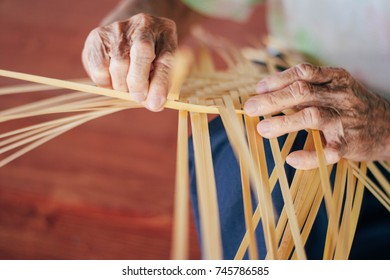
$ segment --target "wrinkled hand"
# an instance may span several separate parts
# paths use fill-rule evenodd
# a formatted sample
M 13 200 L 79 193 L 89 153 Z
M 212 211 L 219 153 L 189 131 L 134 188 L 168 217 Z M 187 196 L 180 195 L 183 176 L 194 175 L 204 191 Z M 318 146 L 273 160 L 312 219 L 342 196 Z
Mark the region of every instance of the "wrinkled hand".
M 121 91 L 129 92 L 133 100 L 140 103 L 146 100 L 145 106 L 152 111 L 161 111 L 165 102 L 170 85 L 169 73 L 172 67 L 173 59 L 173 53 L 177 46 L 176 24 L 171 20 L 164 18 L 160 18 L 145 14 L 138 14 L 125 21 L 115 22 L 109 25 L 94 29 L 87 37 L 82 54 L 82 60 L 85 68 L 90 77 L 98 86 L 110 88 Z
M 292 108 L 298 111 L 290 115 L 272 117 L 261 121 L 257 127 L 258 132 L 264 137 L 268 138 L 277 137 L 290 132 L 306 129 L 316 129 L 321 131 L 323 135 L 325 156 L 328 164 L 335 163 L 342 157 L 355 161 L 384 160 L 390 160 L 390 102 L 372 93 L 360 84 L 344 69 L 327 67 L 318 67 L 307 64 L 302 64 L 268 77 L 259 82 L 256 89 L 258 95 L 249 99 L 244 106 L 245 112 L 250 116 L 260 116 L 278 113 L 286 109 Z M 310 169 L 318 166 L 317 158 L 315 151 L 295 151 L 286 158 L 287 163 L 298 169 Z

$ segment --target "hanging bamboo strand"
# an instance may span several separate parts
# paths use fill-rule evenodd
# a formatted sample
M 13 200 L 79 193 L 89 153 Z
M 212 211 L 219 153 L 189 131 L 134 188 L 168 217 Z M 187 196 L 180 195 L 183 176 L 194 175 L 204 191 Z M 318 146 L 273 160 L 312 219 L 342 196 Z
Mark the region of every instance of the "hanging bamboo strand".
M 188 112 L 184 111 L 179 111 L 177 148 L 176 163 L 176 179 L 174 212 L 173 225 L 172 247 L 172 251 L 171 253 L 172 259 L 188 259 L 189 255 L 188 251 L 189 239 L 188 241 L 189 223 L 189 184 L 188 177 L 189 177 L 187 164 L 188 158 L 188 140 L 187 142 L 188 129 L 187 125 L 188 119 Z

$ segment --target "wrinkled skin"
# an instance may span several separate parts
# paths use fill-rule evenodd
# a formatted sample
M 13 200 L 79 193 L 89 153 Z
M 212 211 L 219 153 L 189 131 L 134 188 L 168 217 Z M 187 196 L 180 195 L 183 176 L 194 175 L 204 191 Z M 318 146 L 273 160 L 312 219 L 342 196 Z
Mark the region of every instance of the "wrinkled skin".
M 390 160 L 390 106 L 389 101 L 371 92 L 358 82 L 346 71 L 340 68 L 318 67 L 307 64 L 300 64 L 281 73 L 270 76 L 258 83 L 257 90 L 258 95 L 247 101 L 244 108 L 249 116 L 260 116 L 278 113 L 286 109 L 295 109 L 297 113 L 287 116 L 277 116 L 261 121 L 258 126 L 258 132 L 264 137 L 269 138 L 304 129 L 317 129 L 321 131 L 325 144 L 325 156 L 329 164 L 337 162 L 342 157 L 355 161 Z M 170 84 L 169 72 L 172 67 L 173 53 L 177 46 L 177 35 L 175 23 L 169 19 L 141 13 L 124 20 L 108 24 L 116 19 L 123 19 L 129 12 L 147 9 L 157 14 L 161 13 L 173 18 L 178 24 L 180 34 L 186 34 L 191 23 L 205 19 L 183 5 L 177 12 L 169 7 L 180 5 L 180 1 L 129 0 L 122 3 L 104 22 L 104 26 L 94 29 L 87 37 L 82 55 L 84 65 L 89 75 L 98 86 L 107 87 L 126 92 L 137 102 L 142 103 L 151 111 L 161 111 L 165 102 Z M 311 169 L 318 165 L 315 151 L 297 151 L 290 154 L 285 161 L 297 169 Z
M 176 24 L 171 20 L 166 18 L 156 17 L 146 14 L 138 14 L 127 20 L 119 21 L 94 29 L 87 37 L 82 54 L 82 60 L 85 68 L 91 78 L 98 86 L 110 88 L 125 92 L 129 92 L 133 100 L 139 103 L 146 101 L 145 105 L 149 110 L 156 111 L 162 110 L 170 86 L 169 73 L 172 67 L 173 59 L 173 53 L 177 46 Z
M 286 109 L 296 109 L 295 113 L 285 116 L 277 116 L 263 120 L 258 124 L 257 129 L 262 136 L 268 138 L 276 137 L 294 131 L 306 129 L 316 129 L 322 132 L 325 143 L 324 149 L 327 163 L 335 163 L 342 157 L 355 161 L 390 160 L 390 105 L 389 101 L 371 92 L 353 78 L 348 72 L 341 68 L 319 67 L 308 64 L 300 64 L 283 72 L 272 75 L 259 82 L 256 90 L 258 94 L 247 101 L 244 107 L 246 113 L 251 116 L 263 116 L 278 113 Z M 290 154 L 285 161 L 297 169 L 310 169 L 318 166 L 317 158 L 314 151 L 297 151 Z

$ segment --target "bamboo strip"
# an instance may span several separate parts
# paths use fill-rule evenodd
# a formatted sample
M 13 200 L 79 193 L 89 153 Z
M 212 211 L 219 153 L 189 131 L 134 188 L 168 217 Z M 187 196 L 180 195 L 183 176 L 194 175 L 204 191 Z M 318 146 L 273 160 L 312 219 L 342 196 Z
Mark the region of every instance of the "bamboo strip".
M 138 106 L 134 104 L 126 102 L 121 102 L 115 99 L 102 101 L 102 97 L 96 97 L 86 100 L 81 100 L 62 104 L 49 106 L 46 106 L 40 109 L 30 110 L 20 113 L 3 115 L 0 119 L 0 122 L 4 122 L 12 120 L 42 115 L 51 114 L 61 113 L 82 111 L 95 110 L 99 108 L 106 108 L 113 105 L 117 105 L 121 107 L 125 107 L 128 106 L 129 108 Z M 139 104 L 138 107 L 142 107 Z
M 293 199 L 294 203 L 295 211 L 298 217 L 298 224 L 301 229 L 308 212 L 301 213 L 305 208 L 302 207 L 309 203 L 307 196 L 308 196 L 308 192 L 311 188 L 311 184 L 313 180 L 314 173 L 309 171 L 296 170 L 290 189 L 291 195 Z M 280 244 L 279 246 L 278 253 L 281 259 L 287 259 L 290 255 L 294 245 L 294 241 L 289 227 L 286 228 L 288 220 L 287 211 L 286 207 L 283 207 L 282 211 L 277 224 L 276 233 L 277 239 Z M 313 143 L 312 138 L 307 136 L 304 146 L 304 150 L 308 150 L 312 149 Z M 305 217 L 300 219 L 301 216 Z
M 300 235 L 300 231 L 296 214 L 288 183 L 286 174 L 284 168 L 283 160 L 281 156 L 279 145 L 276 138 L 271 138 L 270 141 L 272 153 L 274 157 L 276 169 L 279 177 L 279 181 L 281 188 L 283 198 L 287 212 L 287 215 L 289 222 L 290 229 L 292 234 L 295 245 L 295 249 L 297 253 L 299 259 L 307 259 L 303 243 Z
M 364 185 L 378 200 L 390 213 L 390 198 L 383 193 L 376 184 L 371 181 L 368 177 L 362 174 L 354 169 L 353 172 L 354 174 Z
M 303 207 L 306 209 L 301 212 L 308 212 L 305 222 L 305 224 L 302 230 L 301 237 L 305 245 L 307 241 L 313 226 L 319 210 L 324 196 L 321 185 L 321 180 L 319 174 L 319 169 L 310 171 L 316 173 L 316 175 L 311 177 L 312 181 L 311 186 L 312 186 L 309 190 L 308 197 L 312 197 L 314 193 L 314 199 L 312 204 L 304 202 Z M 297 259 L 297 255 L 295 251 L 291 259 Z M 332 170 L 332 166 L 328 166 L 328 173 Z
M 187 138 L 188 134 L 188 113 L 185 111 L 179 111 L 178 124 L 177 154 L 176 165 L 176 180 L 174 209 L 173 226 L 173 234 L 172 249 L 171 253 L 172 259 L 188 259 L 189 255 L 188 248 L 189 209 L 189 184 L 188 180 L 189 176 L 188 171 L 188 142 Z
M 322 145 L 320 134 L 318 130 L 312 130 L 313 137 L 316 151 L 319 165 L 320 176 L 321 180 L 321 184 L 324 195 L 326 208 L 328 217 L 328 226 L 331 233 L 330 238 L 330 242 L 327 242 L 327 247 L 324 248 L 324 259 L 328 259 L 332 258 L 331 253 L 333 249 L 338 238 L 338 226 L 336 217 L 335 208 L 332 198 L 332 192 L 329 180 L 329 174 L 326 168 L 326 161 Z
M 390 196 L 390 184 L 388 180 L 386 178 L 375 165 L 374 163 L 370 162 L 366 164 L 368 168 L 378 181 L 378 182 L 385 192 L 386 192 L 387 196 Z
M 102 112 L 98 112 L 94 115 L 84 119 L 85 120 L 80 120 L 76 121 L 71 124 L 69 124 L 63 125 L 63 129 L 56 132 L 38 140 L 23 148 L 5 158 L 0 161 L 0 167 L 2 167 L 21 156 L 30 151 L 45 143 L 50 140 L 62 134 L 67 131 L 72 129 L 84 123 L 93 119 L 119 111 L 121 109 L 111 109 L 113 110 L 109 110 Z
M 265 240 L 267 251 L 271 253 L 273 259 L 277 259 L 276 250 L 276 241 L 274 237 L 275 226 L 274 223 L 274 216 L 271 197 L 267 197 L 264 192 L 264 188 L 262 185 L 254 164 L 253 159 L 250 154 L 244 135 L 243 131 L 240 130 L 231 100 L 227 98 L 224 98 L 225 106 L 219 106 L 219 111 L 227 133 L 229 140 L 236 155 L 241 153 L 244 161 L 249 162 L 249 172 L 251 181 L 255 186 L 258 191 L 259 197 L 259 203 L 263 219 L 262 218 L 262 223 L 265 236 Z
M 343 197 L 344 197 L 347 169 L 343 159 L 341 159 L 337 165 L 335 181 L 334 185 L 333 198 L 333 204 L 336 208 L 335 209 L 335 215 L 336 223 L 340 225 L 340 217 L 342 209 Z M 325 248 L 331 246 L 332 238 L 332 233 L 330 229 L 332 228 L 328 227 L 326 238 Z M 330 255 L 334 255 L 334 252 L 337 244 L 341 244 L 339 242 L 343 235 L 339 234 L 338 240 L 331 249 Z M 353 178 L 348 176 L 348 190 L 350 191 L 352 188 L 352 182 Z M 344 208 L 344 213 L 350 210 Z M 343 220 L 348 218 L 347 215 Z M 343 246 L 342 244 L 339 246 Z
M 385 207 L 388 208 L 390 204 L 390 197 L 378 186 L 371 179 L 367 177 L 366 173 L 362 173 L 358 166 L 354 163 L 350 161 L 348 163 L 353 169 L 353 171 L 356 177 L 360 180 L 361 180 L 370 192 L 379 199 L 379 201 L 383 202 Z
M 174 64 L 171 78 L 172 84 L 169 93 L 167 97 L 168 100 L 179 100 L 182 85 L 188 76 L 194 59 L 193 55 L 190 49 L 184 48 L 180 48 L 175 54 Z
M 264 155 L 265 155 L 263 139 L 260 135 L 256 133 L 256 140 L 258 149 L 258 153 L 257 158 L 262 160 L 260 166 L 263 168 L 260 172 L 261 177 L 261 181 L 266 188 L 271 190 L 269 191 L 272 192 L 276 184 L 277 180 L 277 173 L 275 167 L 268 181 L 267 174 L 268 174 L 266 161 Z M 282 149 L 282 155 L 283 159 L 285 159 L 290 150 L 297 135 L 297 131 L 289 134 Z M 242 259 L 247 248 L 249 243 L 248 237 L 248 233 L 246 233 L 235 256 L 236 260 Z M 253 223 L 256 228 L 259 222 L 261 218 L 260 205 L 258 205 L 253 216 Z M 252 126 L 254 131 L 257 124 L 258 120 L 255 118 L 246 118 L 247 126 Z M 276 255 L 277 251 L 276 248 L 274 254 Z M 277 240 L 277 237 L 274 239 Z
M 121 99 L 133 102 L 129 94 L 122 92 L 109 89 L 83 84 L 67 81 L 33 75 L 3 70 L 0 70 L 0 76 L 17 79 L 49 85 L 73 90 L 95 94 Z M 217 114 L 219 109 L 214 107 L 208 106 L 204 106 L 192 104 L 169 100 L 168 99 L 164 106 L 167 108 L 192 112 L 212 114 Z M 236 110 L 236 113 L 244 114 L 244 110 Z
M 18 113 L 27 112 L 41 108 L 46 108 L 55 104 L 60 104 L 66 102 L 64 101 L 78 100 L 82 98 L 83 98 L 94 96 L 88 93 L 74 92 L 66 94 L 38 101 L 23 105 L 0 111 L 0 116 L 4 116 Z
M 63 122 L 58 122 L 50 125 L 42 126 L 39 128 L 38 128 L 31 130 L 28 131 L 6 139 L 2 141 L 0 141 L 0 147 L 4 146 L 25 138 L 29 136 L 31 136 L 40 132 L 45 131 L 57 126 Z M 74 120 L 82 118 L 82 116 L 78 115 L 72 120 Z
M 312 205 L 306 207 L 310 208 L 309 209 L 309 213 L 305 222 L 305 224 L 302 230 L 301 237 L 305 245 L 309 236 L 320 207 L 323 196 L 320 186 L 320 180 L 318 176 L 315 180 L 319 184 L 313 184 L 318 187 L 312 189 L 316 190 L 315 197 L 313 202 Z M 298 259 L 297 252 L 294 252 L 291 258 L 293 260 L 294 260 Z
M 40 92 L 54 90 L 60 90 L 60 88 L 53 86 L 44 85 L 36 84 L 21 84 L 19 85 L 14 85 L 2 87 L 0 89 L 0 95 L 7 95 L 16 94 L 27 93 Z M 68 81 L 79 83 L 88 84 L 92 84 L 91 80 L 88 78 L 81 78 L 77 79 L 72 79 Z
M 89 120 L 91 116 L 93 120 L 93 118 L 96 114 L 95 113 L 91 114 L 85 114 L 79 115 L 79 118 L 76 118 L 67 123 L 63 124 L 59 126 L 54 126 L 54 128 L 47 128 L 43 130 L 42 128 L 38 129 L 38 131 L 34 130 L 35 133 L 28 137 L 31 134 L 30 132 L 24 134 L 22 138 L 18 137 L 14 137 L 9 140 L 14 140 L 16 141 L 11 141 L 11 144 L 0 149 L 0 154 L 2 154 L 6 152 L 34 141 L 38 139 L 57 132 L 58 131 L 62 130 L 64 127 L 73 125 L 73 123 L 77 123 L 80 119 L 85 119 Z M 0 147 L 7 143 L 9 139 L 7 139 L 7 140 L 0 143 Z M 43 131 L 39 133 L 38 134 L 39 130 Z M 22 140 L 18 141 L 16 140 L 20 140 L 17 138 L 19 138 Z
M 384 169 L 389 173 L 390 173 L 390 163 L 388 162 L 382 161 L 377 162 L 380 164 L 381 164 Z
M 352 168 L 348 165 L 348 177 L 346 195 L 343 212 L 343 216 L 340 225 L 340 231 L 337 243 L 334 254 L 334 259 L 347 259 L 349 253 L 348 247 L 350 235 L 349 230 L 350 232 L 351 215 L 353 204 L 353 199 L 356 183 L 356 181 L 353 175 Z M 343 161 L 340 162 L 343 163 Z
M 208 162 L 211 157 L 211 151 L 208 138 L 208 145 L 204 141 L 206 138 L 204 134 L 207 133 L 208 137 L 207 118 L 202 118 L 202 114 L 195 112 L 191 112 L 190 116 L 192 128 L 193 139 L 195 158 L 195 164 L 199 209 L 201 228 L 201 240 L 204 256 L 207 259 L 222 259 L 222 251 L 220 237 L 220 232 L 219 219 L 215 220 L 218 214 L 211 212 L 216 209 L 217 201 L 213 201 L 211 200 L 217 196 L 210 197 L 210 189 L 214 187 L 215 192 L 215 181 L 211 182 L 214 178 L 213 174 L 211 179 L 209 174 L 213 173 L 212 162 L 211 164 L 211 168 Z
M 288 259 L 294 246 L 294 242 L 288 222 L 287 211 L 286 207 L 283 208 L 277 223 L 276 232 L 277 239 L 279 243 L 278 253 L 280 259 Z M 298 220 L 299 229 L 303 226 L 299 219 L 299 213 L 300 213 L 298 208 L 301 204 L 300 203 L 306 196 L 307 190 L 306 192 L 309 172 L 306 172 L 302 170 L 297 170 L 290 188 L 291 195 L 294 203 L 294 207 Z
M 48 135 L 53 134 L 64 129 L 64 126 L 69 126 L 73 128 L 72 123 L 70 124 L 61 125 L 60 127 L 56 127 L 31 136 L 11 144 L 10 144 L 7 146 L 0 149 L 0 154 L 2 154 L 6 152 L 14 149 L 36 140 L 44 137 Z M 76 121 L 75 121 L 76 123 L 78 122 Z
M 212 232 L 211 237 L 212 246 L 211 249 L 213 251 L 214 259 L 223 259 L 222 241 L 220 219 L 218 205 L 217 193 L 216 186 L 213 163 L 209 132 L 207 114 L 200 114 L 202 133 L 203 139 L 203 146 L 205 154 L 205 160 L 204 165 L 206 169 L 207 190 L 208 194 L 207 195 L 209 199 L 209 214 L 211 218 L 211 224 L 208 226 Z
M 255 228 L 252 221 L 253 210 L 251 192 L 249 176 L 249 168 L 247 163 L 243 159 L 241 153 L 239 156 L 239 162 L 241 174 L 242 189 L 243 197 L 244 213 L 246 228 L 246 232 L 248 232 L 249 240 L 249 258 L 252 260 L 259 259 L 257 244 L 255 233 Z M 251 152 L 252 156 L 258 154 L 252 151 L 253 147 L 256 143 L 253 139 L 254 134 L 247 133 Z M 237 92 L 231 94 L 234 104 L 235 108 L 241 108 L 239 97 Z M 244 126 L 243 121 L 241 115 L 237 115 L 238 121 L 241 127 L 242 132 L 244 130 Z M 248 126 L 246 126 L 247 131 L 248 133 Z
M 61 123 L 71 121 L 74 119 L 76 119 L 80 116 L 78 115 L 74 116 L 66 117 L 58 119 L 57 119 L 50 121 L 45 122 L 34 125 L 29 126 L 18 129 L 1 134 L 0 135 L 0 139 L 9 137 L 15 135 L 23 133 L 27 131 L 31 131 L 42 128 L 43 127 L 47 127 Z
M 362 181 L 358 180 L 356 189 L 354 199 L 352 210 L 351 217 L 349 232 L 350 235 L 348 239 L 349 244 L 348 245 L 348 249 L 347 254 L 345 257 L 346 259 L 349 255 L 350 251 L 352 247 L 352 244 L 356 230 L 360 212 L 363 199 L 364 189 L 364 185 Z M 362 162 L 359 171 L 362 174 L 366 174 L 367 170 L 367 166 L 366 163 Z

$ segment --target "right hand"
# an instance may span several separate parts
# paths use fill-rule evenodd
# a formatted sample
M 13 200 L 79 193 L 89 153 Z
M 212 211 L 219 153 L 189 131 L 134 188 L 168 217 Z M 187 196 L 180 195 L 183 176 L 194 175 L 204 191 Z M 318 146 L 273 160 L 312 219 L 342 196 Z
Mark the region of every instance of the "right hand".
M 170 85 L 170 72 L 173 62 L 173 53 L 177 47 L 177 36 L 175 23 L 171 19 L 156 17 L 146 14 L 138 14 L 127 20 L 116 22 L 105 26 L 99 27 L 91 31 L 86 40 L 82 55 L 82 61 L 87 72 L 96 85 L 129 93 L 133 100 L 140 103 L 146 100 L 145 106 L 152 111 L 158 111 L 162 110 L 166 100 Z

